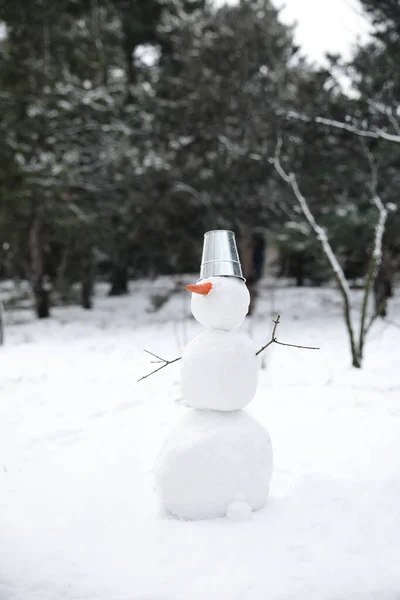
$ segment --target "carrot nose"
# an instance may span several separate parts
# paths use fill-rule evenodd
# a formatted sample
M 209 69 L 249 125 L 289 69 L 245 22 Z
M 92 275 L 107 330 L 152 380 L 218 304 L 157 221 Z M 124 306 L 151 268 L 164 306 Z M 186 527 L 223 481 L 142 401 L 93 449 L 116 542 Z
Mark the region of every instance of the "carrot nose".
M 185 288 L 189 291 L 193 293 L 204 295 L 208 294 L 212 287 L 212 283 L 208 282 L 203 282 L 205 283 L 199 283 L 185 286 Z

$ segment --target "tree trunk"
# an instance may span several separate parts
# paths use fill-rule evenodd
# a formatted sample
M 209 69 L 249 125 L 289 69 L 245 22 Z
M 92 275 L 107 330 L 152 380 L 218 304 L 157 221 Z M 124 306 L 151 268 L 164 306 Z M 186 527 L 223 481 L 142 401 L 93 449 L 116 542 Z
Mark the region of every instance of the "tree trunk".
M 109 293 L 110 296 L 116 296 L 128 294 L 128 273 L 127 252 L 125 240 L 123 239 L 126 234 L 125 232 L 117 231 L 112 258 L 111 271 L 111 281 L 110 279 L 111 287 Z
M 93 290 L 94 286 L 93 281 L 93 266 L 92 253 L 93 252 L 89 251 L 88 255 L 83 261 L 82 277 L 81 288 L 81 304 L 84 309 L 89 310 L 93 308 Z
M 362 356 L 359 355 L 359 352 L 356 350 L 352 348 L 352 366 L 355 368 L 361 368 L 362 366 Z
M 81 304 L 83 308 L 87 310 L 91 310 L 93 308 L 92 293 L 93 288 L 91 282 L 87 281 L 89 280 L 85 280 L 82 282 L 81 295 Z
M 119 263 L 115 263 L 112 265 L 111 282 L 111 288 L 109 292 L 109 296 L 115 296 L 124 295 L 128 293 L 128 270 L 126 264 Z
M 32 285 L 35 301 L 35 308 L 38 319 L 47 318 L 50 316 L 50 300 L 49 291 L 46 287 L 44 279 L 44 254 L 42 228 L 43 225 L 41 216 L 36 215 L 33 221 L 30 232 L 30 246 L 32 277 Z
M 375 312 L 382 318 L 386 317 L 387 313 L 387 300 L 393 296 L 393 286 L 392 277 L 393 275 L 391 271 L 389 258 L 387 252 L 383 252 L 382 261 L 375 280 L 373 289 L 374 295 Z
M 111 275 L 110 279 L 111 287 L 109 292 L 109 296 L 118 296 L 128 294 L 128 233 L 122 217 L 116 214 L 111 218 L 112 236 L 111 263 Z
M 253 252 L 253 243 L 252 234 L 250 228 L 243 226 L 240 230 L 240 236 L 238 242 L 240 256 L 240 260 L 242 265 L 243 276 L 246 278 L 246 282 L 250 295 L 250 302 L 248 314 L 250 317 L 254 311 L 257 291 L 256 288 L 256 279 L 254 271 Z

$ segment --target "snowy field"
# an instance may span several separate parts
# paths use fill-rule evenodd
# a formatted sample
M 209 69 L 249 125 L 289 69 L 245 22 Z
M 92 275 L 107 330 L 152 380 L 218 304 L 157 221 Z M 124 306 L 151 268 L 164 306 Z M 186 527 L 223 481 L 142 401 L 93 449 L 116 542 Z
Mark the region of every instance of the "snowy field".
M 172 281 L 165 278 L 152 282 L 133 282 L 129 298 L 109 299 L 100 294 L 91 313 L 76 307 L 55 309 L 52 320 L 37 322 L 28 311 L 9 311 L 5 345 L 0 351 L 0 600 L 399 600 L 400 592 L 400 331 L 394 324 L 376 323 L 366 349 L 365 369 L 358 371 L 351 368 L 347 339 L 340 316 L 340 302 L 334 290 L 275 288 L 265 282 L 255 316 L 242 327 L 261 345 L 270 338 L 273 315 L 282 314 L 277 337 L 284 342 L 321 346 L 320 352 L 273 346 L 267 350 L 256 399 L 246 409 L 269 430 L 274 448 L 274 470 L 269 501 L 249 522 L 235 524 L 225 519 L 197 522 L 178 521 L 164 514 L 156 495 L 151 472 L 153 462 L 171 427 L 188 411 L 180 397 L 178 363 L 137 384 L 137 378 L 153 369 L 143 347 L 170 359 L 180 355 L 184 344 L 201 329 L 189 315 L 189 293 L 174 293 L 158 312 L 151 312 L 151 296 L 165 293 Z M 390 306 L 390 318 L 400 324 L 399 293 Z

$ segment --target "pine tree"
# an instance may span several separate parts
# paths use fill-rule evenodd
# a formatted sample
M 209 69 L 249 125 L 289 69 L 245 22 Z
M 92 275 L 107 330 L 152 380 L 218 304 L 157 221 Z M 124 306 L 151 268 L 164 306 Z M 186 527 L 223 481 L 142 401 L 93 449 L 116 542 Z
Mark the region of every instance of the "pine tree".
M 6 23 L 7 38 L 2 42 L 3 58 L 0 68 L 2 87 L 0 102 L 5 106 L 1 126 L 6 133 L 6 149 L 1 162 L 5 175 L 3 203 L 4 227 L 7 220 L 17 224 L 22 239 L 29 239 L 29 258 L 24 275 L 30 277 L 36 302 L 36 312 L 39 317 L 49 317 L 49 271 L 55 270 L 52 254 L 53 240 L 63 239 L 63 230 L 75 222 L 86 231 L 85 241 L 92 235 L 86 213 L 93 213 L 102 195 L 109 194 L 114 185 L 108 176 L 106 160 L 101 157 L 102 148 L 107 156 L 108 145 L 125 130 L 119 119 L 118 96 L 123 87 L 116 68 L 119 64 L 118 48 L 119 26 L 115 14 L 104 5 L 67 0 L 57 3 L 37 0 L 31 3 L 17 2 L 1 6 L 0 19 Z M 92 250 L 86 243 L 80 243 L 84 263 Z M 18 247 L 15 239 L 10 241 L 12 248 Z M 5 173 L 15 173 L 12 178 Z M 63 252 L 70 251 L 64 245 Z

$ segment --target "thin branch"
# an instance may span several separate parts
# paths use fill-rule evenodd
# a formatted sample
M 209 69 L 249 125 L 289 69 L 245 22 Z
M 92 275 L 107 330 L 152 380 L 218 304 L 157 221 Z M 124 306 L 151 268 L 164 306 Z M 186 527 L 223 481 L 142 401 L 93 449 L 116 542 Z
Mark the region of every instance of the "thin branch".
M 385 229 L 386 222 L 388 214 L 388 210 L 387 209 L 382 202 L 379 196 L 375 194 L 373 201 L 379 212 L 379 216 L 377 224 L 375 230 L 375 238 L 373 254 L 376 262 L 376 266 L 379 267 L 382 259 L 382 241 Z
M 145 349 L 144 348 L 144 352 L 145 352 L 150 355 L 159 360 L 156 361 L 158 362 L 165 362 L 165 359 L 162 358 L 156 354 L 152 352 Z
M 301 192 L 296 177 L 294 173 L 286 173 L 280 162 L 280 152 L 282 145 L 282 138 L 278 138 L 274 158 L 270 160 L 273 165 L 280 176 L 291 188 L 296 198 L 305 217 L 321 244 L 323 251 L 329 262 L 336 280 L 344 302 L 344 316 L 349 336 L 354 367 L 359 361 L 357 355 L 355 338 L 351 316 L 351 294 L 350 289 L 342 268 L 339 263 L 332 249 L 325 229 L 318 224 L 310 210 L 306 199 Z
M 256 353 L 256 357 L 260 354 L 267 348 L 274 343 L 278 344 L 278 345 L 302 349 L 318 350 L 321 348 L 315 347 L 305 346 L 285 343 L 279 342 L 276 336 L 276 332 L 278 325 L 280 322 L 280 316 L 279 314 L 274 322 L 274 325 L 270 341 L 266 344 L 259 350 Z
M 348 123 L 339 121 L 317 116 L 313 118 L 298 113 L 294 111 L 291 111 L 285 114 L 285 117 L 290 120 L 296 120 L 308 123 L 312 123 L 312 122 L 330 127 L 347 131 L 361 137 L 364 137 L 376 139 L 381 139 L 396 143 L 400 143 L 400 135 L 391 134 L 379 128 L 370 130 L 362 129 Z
M 396 132 L 396 134 L 400 136 L 400 125 L 397 120 L 394 116 L 392 111 L 393 110 L 389 109 L 387 111 L 387 116 L 393 127 L 393 128 Z
M 279 342 L 278 340 L 274 340 L 274 344 L 275 343 L 282 346 L 290 347 L 300 349 L 319 350 L 321 349 L 318 347 L 314 347 L 299 345 L 292 344 Z
M 264 350 L 277 341 L 275 336 L 277 327 L 280 321 L 280 315 L 278 315 L 276 320 L 272 321 L 274 322 L 274 326 L 271 337 L 270 341 L 259 350 L 256 352 L 256 356 L 257 356 L 263 352 Z
M 371 181 L 370 185 L 372 201 L 378 210 L 378 219 L 375 228 L 375 237 L 373 250 L 369 264 L 365 283 L 361 317 L 360 323 L 359 344 L 359 352 L 362 357 L 366 336 L 376 319 L 380 313 L 381 307 L 376 307 L 375 313 L 371 317 L 367 326 L 366 322 L 368 305 L 368 301 L 379 271 L 382 260 L 382 242 L 385 229 L 388 212 L 377 193 L 377 184 L 378 180 L 376 163 L 372 154 L 368 149 L 365 149 L 371 169 Z
M 378 317 L 379 315 L 378 311 L 377 311 L 372 315 L 371 316 L 368 324 L 364 329 L 364 341 L 372 326 Z
M 371 180 L 369 186 L 372 198 L 373 197 L 377 196 L 378 178 L 378 174 L 377 165 L 374 156 L 365 143 L 362 143 L 363 148 L 367 158 L 371 171 Z
M 400 136 L 400 125 L 393 113 L 393 109 L 391 107 L 387 107 L 377 102 L 371 100 L 366 101 L 373 109 L 373 110 L 377 111 L 388 118 L 392 126 L 396 133 Z
M 274 343 L 284 346 L 302 349 L 318 350 L 321 348 L 290 344 L 279 342 L 276 337 L 276 333 L 277 327 L 280 321 L 280 316 L 279 314 L 274 322 L 274 325 L 270 341 L 266 344 L 258 351 L 256 353 L 256 357 L 260 354 L 267 348 Z M 161 362 L 164 363 L 159 367 L 141 378 L 137 381 L 139 382 L 147 378 L 163 369 L 167 366 L 175 363 L 179 361 L 183 357 L 178 357 L 172 360 L 163 359 L 163 358 L 152 352 L 144 349 L 145 352 L 158 360 L 152 362 L 157 364 Z
M 286 173 L 283 168 L 280 162 L 280 152 L 282 145 L 282 139 L 279 137 L 277 144 L 274 158 L 270 161 L 273 165 L 280 176 L 284 181 L 290 185 L 304 215 L 320 242 L 338 281 L 339 286 L 349 302 L 350 296 L 350 289 L 344 273 L 335 256 L 327 236 L 325 229 L 318 224 L 310 210 L 306 199 L 301 192 L 296 177 L 293 173 Z
M 163 364 L 159 367 L 146 375 L 142 376 L 138 381 L 139 382 L 158 372 L 163 369 L 167 366 L 179 361 L 183 357 L 178 357 L 172 360 L 167 360 L 160 357 L 147 350 L 143 350 L 153 356 L 154 356 L 160 360 L 156 362 L 161 362 L 165 363 Z

